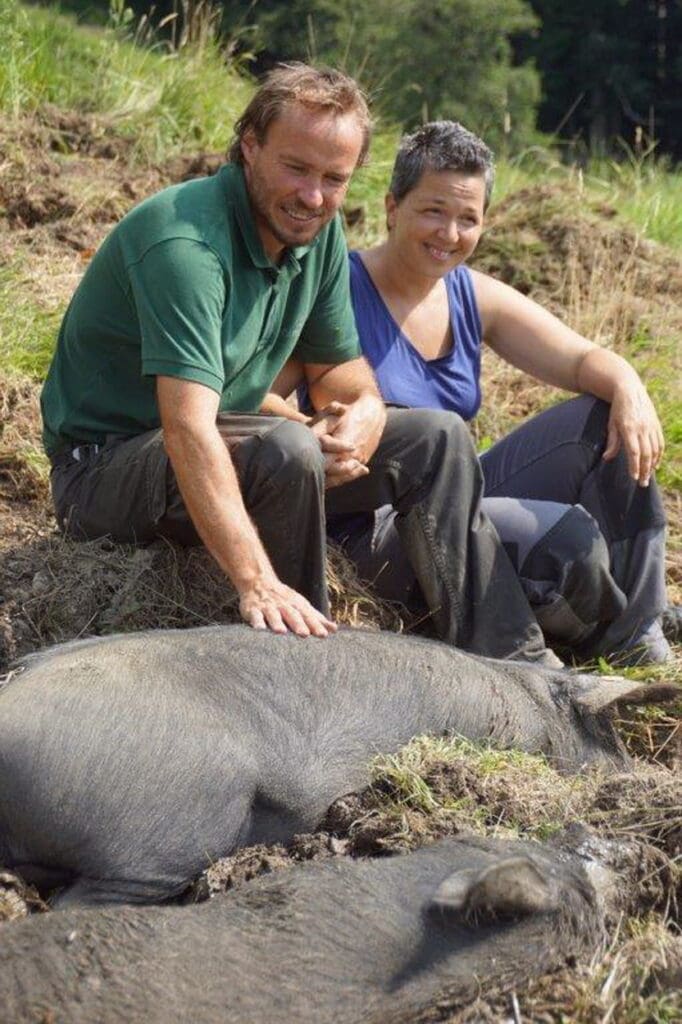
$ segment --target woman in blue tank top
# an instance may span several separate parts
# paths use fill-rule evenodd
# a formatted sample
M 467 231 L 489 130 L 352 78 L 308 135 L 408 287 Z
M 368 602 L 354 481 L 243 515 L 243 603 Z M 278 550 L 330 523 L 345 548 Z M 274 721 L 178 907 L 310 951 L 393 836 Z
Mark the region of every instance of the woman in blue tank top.
M 388 235 L 380 246 L 350 255 L 352 297 L 361 343 L 387 403 L 451 410 L 468 421 L 480 406 L 480 353 L 483 340 L 505 360 L 543 381 L 583 395 L 537 415 L 481 456 L 486 496 L 484 504 L 516 566 L 529 599 L 548 642 L 584 657 L 610 653 L 629 663 L 665 661 L 671 654 L 660 625 L 665 606 L 663 506 L 653 476 L 664 449 L 659 419 L 639 376 L 625 360 L 583 338 L 534 302 L 500 282 L 465 265 L 479 241 L 493 181 L 492 153 L 481 140 L 454 122 L 427 124 L 402 140 L 386 202 Z M 407 598 L 414 578 L 401 552 L 392 509 L 384 509 L 369 519 L 333 523 L 332 530 L 362 571 L 385 596 Z

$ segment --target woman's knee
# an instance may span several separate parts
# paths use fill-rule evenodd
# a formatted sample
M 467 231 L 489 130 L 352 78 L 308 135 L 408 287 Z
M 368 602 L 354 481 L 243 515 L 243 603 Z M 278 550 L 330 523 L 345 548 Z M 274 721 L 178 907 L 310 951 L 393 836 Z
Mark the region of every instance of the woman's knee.
M 530 578 L 551 579 L 555 590 L 571 608 L 576 618 L 588 625 L 611 620 L 622 611 L 626 603 L 626 598 L 611 575 L 610 556 L 606 541 L 595 520 L 581 505 L 575 505 L 568 510 L 557 524 L 538 544 L 522 568 L 521 574 Z

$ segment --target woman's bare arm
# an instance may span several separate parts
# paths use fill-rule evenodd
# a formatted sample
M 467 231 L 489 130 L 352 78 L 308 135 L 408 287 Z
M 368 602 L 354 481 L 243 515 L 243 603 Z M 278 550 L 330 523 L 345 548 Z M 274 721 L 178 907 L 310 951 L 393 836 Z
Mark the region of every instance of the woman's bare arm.
M 508 362 L 544 382 L 576 392 L 590 393 L 608 402 L 611 406 L 605 459 L 613 459 L 622 445 L 626 452 L 631 476 L 644 486 L 648 484 L 651 474 L 662 458 L 664 447 L 662 428 L 652 402 L 638 374 L 625 359 L 583 337 L 535 302 L 512 288 L 480 272 L 471 271 L 485 340 L 495 352 Z

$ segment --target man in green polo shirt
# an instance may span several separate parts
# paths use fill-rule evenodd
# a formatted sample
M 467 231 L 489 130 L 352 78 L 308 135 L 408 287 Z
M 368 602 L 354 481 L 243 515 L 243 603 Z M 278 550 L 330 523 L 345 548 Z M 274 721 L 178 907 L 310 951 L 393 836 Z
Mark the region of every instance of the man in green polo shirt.
M 412 410 L 386 411 L 360 351 L 350 303 L 346 251 L 338 213 L 354 168 L 366 158 L 371 119 L 357 84 L 338 72 L 292 64 L 272 73 L 239 119 L 229 162 L 216 176 L 169 188 L 134 208 L 111 233 L 93 259 L 67 310 L 42 398 L 45 446 L 53 465 L 51 482 L 58 522 L 73 535 L 143 542 L 161 534 L 189 544 L 202 540 L 239 591 L 241 616 L 254 627 L 323 637 L 336 628 L 329 617 L 325 572 L 325 507 L 339 513 L 365 512 L 389 503 L 398 509 L 408 551 L 442 637 L 483 653 L 537 657 L 543 654 L 543 639 L 527 607 L 506 611 L 507 629 L 501 630 L 496 599 L 498 541 L 460 514 L 451 494 L 461 494 L 464 508 L 476 507 L 471 495 L 480 487 L 469 437 L 449 414 Z M 289 359 L 303 370 L 318 418 L 312 422 L 282 403 L 281 415 L 258 415 L 264 398 Z

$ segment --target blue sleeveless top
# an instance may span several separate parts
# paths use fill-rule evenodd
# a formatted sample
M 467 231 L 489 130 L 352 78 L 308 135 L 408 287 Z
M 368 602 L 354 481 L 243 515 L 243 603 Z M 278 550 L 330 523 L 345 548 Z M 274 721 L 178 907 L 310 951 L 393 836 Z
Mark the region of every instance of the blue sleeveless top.
M 363 352 L 373 368 L 384 400 L 395 404 L 412 407 L 443 409 L 456 412 L 465 420 L 471 419 L 478 411 L 481 402 L 480 379 L 480 357 L 482 330 L 470 272 L 465 266 L 455 267 L 445 278 L 454 344 L 450 351 L 440 358 L 429 360 L 424 358 L 404 334 L 390 313 L 357 252 L 351 252 L 349 256 L 351 293 L 357 327 Z

